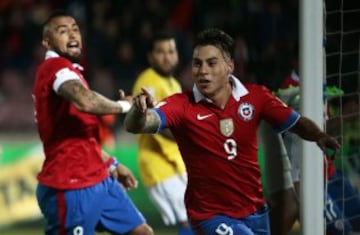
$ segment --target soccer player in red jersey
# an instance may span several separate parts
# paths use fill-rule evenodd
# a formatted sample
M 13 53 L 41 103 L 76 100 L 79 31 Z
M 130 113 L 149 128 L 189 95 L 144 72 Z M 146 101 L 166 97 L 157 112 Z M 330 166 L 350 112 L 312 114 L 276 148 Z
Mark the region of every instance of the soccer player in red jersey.
M 36 194 L 39 206 L 46 220 L 45 234 L 64 234 L 71 235 L 76 234 L 93 235 L 95 230 L 108 231 L 114 234 L 124 234 L 153 235 L 152 230 L 146 223 L 144 218 L 133 204 L 124 189 L 137 187 L 137 182 L 130 170 L 102 152 L 100 143 L 98 115 L 107 114 L 118 114 L 127 111 L 131 105 L 131 101 L 121 92 L 119 101 L 112 101 L 91 90 L 82 74 L 82 68 L 77 62 L 81 59 L 82 49 L 82 37 L 78 24 L 72 16 L 62 11 L 55 11 L 45 22 L 43 28 L 43 45 L 47 50 L 44 62 L 38 67 L 33 92 L 36 122 L 45 153 L 45 160 L 42 168 L 37 178 L 39 182 Z M 120 186 L 120 181 L 124 187 Z
M 325 133 L 311 120 L 302 116 L 285 105 L 263 86 L 255 85 L 245 85 L 232 75 L 234 69 L 233 56 L 233 39 L 223 31 L 216 29 L 208 29 L 199 34 L 194 43 L 192 62 L 192 76 L 195 84 L 192 91 L 170 96 L 159 102 L 153 109 L 154 100 L 150 93 L 144 88 L 142 93 L 134 98 L 134 103 L 125 119 L 125 125 L 128 131 L 135 133 L 154 133 L 165 127 L 170 128 L 178 144 L 188 172 L 188 183 L 185 198 L 187 212 L 194 228 L 198 233 L 207 235 L 224 234 L 248 235 L 255 234 L 270 234 L 268 215 L 268 208 L 265 202 L 260 177 L 260 170 L 257 158 L 257 130 L 261 120 L 267 121 L 280 133 L 289 130 L 296 133 L 307 140 L 316 142 L 323 149 L 328 148 L 339 149 L 339 144 L 335 139 Z

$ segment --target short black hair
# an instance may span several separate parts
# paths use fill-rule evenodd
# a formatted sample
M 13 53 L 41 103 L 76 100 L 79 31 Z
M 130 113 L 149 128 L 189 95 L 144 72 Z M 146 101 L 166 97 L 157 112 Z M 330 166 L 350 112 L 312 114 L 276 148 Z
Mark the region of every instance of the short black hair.
M 61 9 L 55 9 L 57 10 L 52 11 L 47 18 L 43 23 L 42 27 L 43 33 L 43 34 L 45 33 L 45 29 L 50 22 L 55 18 L 60 17 L 70 17 L 74 18 L 74 16 L 72 14 L 65 10 Z
M 149 53 L 153 51 L 154 49 L 155 43 L 158 41 L 168 40 L 175 39 L 175 36 L 173 32 L 168 30 L 158 30 L 160 31 L 155 31 L 148 44 L 147 49 L 147 53 Z
M 232 59 L 233 59 L 234 47 L 234 40 L 230 35 L 219 29 L 215 28 L 209 28 L 211 29 L 206 29 L 197 34 L 197 38 L 196 36 L 193 46 L 193 50 L 194 49 L 199 46 L 203 46 L 210 45 L 215 47 L 219 49 L 228 56 Z

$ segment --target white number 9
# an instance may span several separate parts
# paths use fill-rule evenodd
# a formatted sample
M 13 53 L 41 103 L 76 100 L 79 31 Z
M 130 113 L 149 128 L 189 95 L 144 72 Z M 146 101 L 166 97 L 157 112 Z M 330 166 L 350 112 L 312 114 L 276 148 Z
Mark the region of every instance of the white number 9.
M 224 149 L 226 153 L 228 156 L 228 160 L 230 160 L 234 159 L 237 155 L 237 144 L 235 140 L 230 138 L 231 139 L 227 139 L 224 143 Z
M 232 228 L 224 223 L 221 223 L 216 229 L 216 233 L 220 235 L 233 235 L 233 231 Z
M 74 228 L 73 231 L 73 235 L 83 235 L 84 234 L 84 230 L 82 226 L 78 226 Z

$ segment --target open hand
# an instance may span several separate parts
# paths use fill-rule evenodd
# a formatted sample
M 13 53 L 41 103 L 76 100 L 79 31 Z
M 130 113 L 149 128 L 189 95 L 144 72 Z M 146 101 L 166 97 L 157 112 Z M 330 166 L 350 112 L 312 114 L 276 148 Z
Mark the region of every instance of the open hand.
M 332 159 L 336 158 L 336 157 L 338 154 L 340 149 L 340 145 L 337 140 L 333 137 L 329 136 L 330 135 L 325 134 L 317 140 L 317 144 L 323 151 L 326 155 Z

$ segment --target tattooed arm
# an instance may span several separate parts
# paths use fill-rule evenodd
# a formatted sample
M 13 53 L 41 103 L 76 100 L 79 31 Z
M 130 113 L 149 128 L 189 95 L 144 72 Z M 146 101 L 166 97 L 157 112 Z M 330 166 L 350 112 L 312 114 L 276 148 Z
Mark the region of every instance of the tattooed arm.
M 70 80 L 63 83 L 58 90 L 58 94 L 62 96 L 69 101 L 73 103 L 78 110 L 83 112 L 101 115 L 104 114 L 115 114 L 124 112 L 124 106 L 119 103 L 120 102 L 113 101 L 109 99 L 94 91 L 90 90 L 83 85 L 79 80 Z M 126 99 L 130 104 L 132 103 L 129 97 L 125 98 L 123 91 L 120 91 L 120 99 Z
M 132 107 L 125 117 L 124 123 L 127 131 L 134 133 L 154 133 L 158 130 L 160 123 L 160 117 L 156 114 L 154 110 L 148 109 L 153 107 L 155 103 L 154 97 L 145 89 L 142 89 L 142 93 L 134 97 L 134 103 Z

